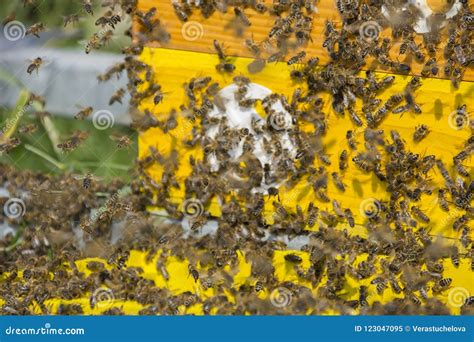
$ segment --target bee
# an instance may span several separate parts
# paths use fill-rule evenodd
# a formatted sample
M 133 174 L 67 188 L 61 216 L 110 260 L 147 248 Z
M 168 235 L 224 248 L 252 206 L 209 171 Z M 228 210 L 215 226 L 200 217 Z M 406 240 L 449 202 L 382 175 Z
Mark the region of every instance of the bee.
M 359 302 L 360 306 L 367 306 L 368 304 L 367 300 L 368 294 L 367 287 L 363 285 L 362 284 L 359 288 Z
M 91 173 L 87 173 L 83 180 L 83 188 L 85 189 L 89 189 L 91 187 L 93 178 Z
M 331 175 L 334 183 L 337 188 L 343 192 L 345 192 L 345 186 L 340 177 L 338 173 L 337 172 L 333 172 Z
M 422 125 L 417 126 L 415 127 L 415 131 L 413 135 L 413 140 L 416 142 L 418 142 L 424 139 L 430 132 L 430 131 L 427 125 L 422 124 Z
M 461 232 L 461 236 L 460 239 L 461 243 L 465 249 L 466 248 L 467 248 L 470 242 L 471 244 L 472 242 L 472 241 L 469 236 L 470 234 L 470 229 L 466 226 L 464 226 Z
M 346 169 L 347 169 L 348 165 L 348 161 L 347 150 L 343 150 L 340 155 L 339 160 L 339 169 L 342 171 Z
M 395 292 L 396 294 L 400 294 L 402 291 L 402 289 L 398 283 L 397 280 L 393 279 L 391 280 L 390 281 L 390 285 L 394 293 Z
M 88 138 L 89 134 L 88 132 L 78 130 L 73 133 L 71 137 L 67 139 L 62 143 L 61 143 L 56 146 L 64 152 L 66 152 L 74 150 L 82 143 Z
M 215 39 L 213 42 L 213 44 L 214 48 L 217 53 L 218 56 L 221 61 L 223 61 L 227 60 L 227 58 L 224 52 L 223 48 L 218 41 L 218 40 Z
M 251 23 L 247 16 L 243 11 L 243 10 L 238 7 L 234 7 L 234 13 L 236 17 L 237 18 L 246 26 L 251 26 Z
M 450 255 L 450 258 L 452 263 L 455 268 L 458 268 L 460 264 L 459 255 L 457 248 L 453 249 Z
M 188 20 L 188 16 L 184 9 L 183 9 L 177 1 L 173 1 L 173 8 L 178 19 L 182 21 L 183 22 L 187 22 Z
M 352 211 L 348 208 L 347 207 L 344 211 L 344 215 L 350 227 L 353 228 L 355 227 L 355 222 Z
M 352 130 L 348 130 L 346 133 L 346 138 L 348 145 L 352 150 L 356 150 L 357 148 L 357 142 L 356 142 L 354 133 Z
M 18 132 L 21 134 L 30 134 L 34 133 L 37 129 L 38 127 L 36 124 L 32 123 L 30 124 L 29 124 L 19 127 Z
M 264 289 L 264 286 L 262 282 L 261 281 L 257 281 L 255 284 L 255 291 L 258 293 Z
M 292 57 L 287 61 L 287 65 L 292 65 L 297 63 L 303 59 L 306 55 L 306 53 L 305 51 L 301 51 L 296 55 Z
M 459 217 L 453 222 L 453 228 L 456 232 L 457 231 L 467 223 L 468 223 L 470 219 L 469 218 L 466 214 L 464 214 Z
M 285 260 L 292 263 L 299 264 L 302 262 L 302 258 L 299 256 L 295 254 L 289 253 L 291 254 L 286 254 L 284 257 Z
M 222 62 L 217 65 L 216 64 L 216 69 L 218 72 L 231 73 L 235 70 L 235 65 L 231 63 L 226 62 Z
M 265 68 L 266 63 L 265 59 L 257 58 L 247 65 L 247 69 L 250 74 L 254 74 L 259 72 Z
M 85 45 L 85 53 L 88 54 L 93 50 L 91 49 L 98 49 L 100 48 L 102 44 L 101 43 L 102 37 L 98 33 L 94 33 L 90 39 Z
M 93 15 L 93 7 L 91 1 L 92 0 L 81 0 L 82 2 L 83 8 L 88 14 Z
M 125 89 L 123 88 L 119 88 L 112 96 L 109 101 L 109 105 L 111 106 L 112 105 L 116 102 L 122 104 L 122 99 L 125 94 Z
M 125 135 L 111 135 L 110 138 L 115 141 L 117 142 L 117 148 L 121 149 L 126 148 L 128 148 L 132 143 L 132 141 L 129 136 Z
M 433 292 L 436 293 L 440 292 L 444 290 L 450 286 L 452 282 L 452 278 L 443 278 L 439 280 L 438 280 L 436 284 L 433 287 Z
M 446 189 L 439 189 L 438 192 L 438 203 L 441 209 L 447 212 L 449 211 L 449 207 L 448 202 L 446 198 L 446 193 L 449 191 Z
M 8 153 L 15 148 L 21 144 L 21 143 L 20 139 L 13 137 L 12 138 L 8 138 L 8 140 L 6 141 L 1 141 L 0 139 L 0 152 L 4 152 Z
M 37 74 L 38 72 L 40 67 L 43 63 L 44 62 L 42 58 L 41 57 L 37 57 L 32 61 L 31 62 L 27 68 L 27 73 L 31 75 L 32 72 L 36 70 Z
M 425 223 L 429 223 L 430 222 L 430 218 L 425 214 L 417 207 L 416 206 L 412 206 L 411 209 L 411 213 L 417 218 L 421 221 Z
M 40 38 L 39 33 L 40 33 L 45 30 L 44 24 L 40 22 L 34 24 L 27 29 L 25 35 L 27 35 L 31 34 L 38 38 Z
M 434 76 L 437 76 L 439 71 L 439 66 L 438 68 L 437 62 L 435 57 L 432 57 L 426 62 L 421 72 L 421 75 L 424 77 L 428 77 L 430 74 Z
M 372 284 L 376 285 L 376 290 L 379 295 L 382 295 L 384 291 L 387 287 L 386 281 L 382 278 L 381 277 L 377 277 L 371 281 L 371 285 Z
M 467 170 L 466 169 L 461 162 L 455 162 L 454 165 L 456 169 L 456 170 L 461 176 L 465 177 L 469 177 L 469 171 Z
M 64 27 L 65 27 L 70 24 L 75 25 L 79 22 L 79 18 L 78 14 L 73 14 L 65 16 L 63 18 Z
M 244 43 L 248 50 L 256 57 L 260 55 L 261 51 L 259 45 L 252 39 L 246 39 Z
M 200 276 L 199 273 L 195 267 L 191 264 L 189 264 L 188 267 L 188 275 L 191 275 L 193 278 L 196 283 L 198 281 Z
M 313 202 L 310 202 L 308 206 L 307 213 L 307 225 L 311 228 L 315 225 L 318 215 L 319 210 L 318 208 L 314 206 Z
M 90 115 L 93 111 L 93 107 L 89 106 L 89 107 L 84 108 L 79 111 L 79 112 L 74 115 L 74 118 L 77 120 L 82 120 L 90 116 Z
M 350 104 L 347 108 L 349 113 L 349 115 L 351 119 L 356 125 L 360 127 L 363 126 L 363 123 L 361 119 L 357 114 L 354 109 Z

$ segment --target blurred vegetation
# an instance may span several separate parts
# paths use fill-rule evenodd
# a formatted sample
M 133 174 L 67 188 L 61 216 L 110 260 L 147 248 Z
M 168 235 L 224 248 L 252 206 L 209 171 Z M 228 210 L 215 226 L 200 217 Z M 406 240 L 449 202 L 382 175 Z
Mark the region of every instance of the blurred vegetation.
M 49 40 L 46 46 L 51 47 L 62 47 L 83 49 L 86 41 L 89 40 L 94 33 L 102 28 L 95 25 L 95 21 L 104 13 L 109 9 L 103 8 L 94 0 L 94 17 L 83 10 L 82 1 L 78 0 L 34 0 L 33 5 L 23 6 L 23 0 L 2 0 L 0 7 L 0 17 L 2 21 L 7 17 L 14 14 L 16 20 L 20 21 L 24 24 L 26 28 L 38 22 L 42 22 L 45 26 L 45 31 L 56 31 L 56 36 Z M 127 16 L 122 22 L 117 25 L 114 31 L 114 36 L 109 44 L 101 48 L 101 51 L 114 52 L 120 52 L 122 48 L 130 43 L 130 38 L 124 35 L 124 31 L 131 25 Z M 64 17 L 72 14 L 76 14 L 80 17 L 79 22 L 75 25 L 70 24 L 64 28 Z
M 96 176 L 108 179 L 115 177 L 130 179 L 129 170 L 137 155 L 137 134 L 128 128 L 117 125 L 105 130 L 97 130 L 89 120 L 83 121 L 54 116 L 42 119 L 34 112 L 43 110 L 37 107 L 24 114 L 12 131 L 11 136 L 21 139 L 21 144 L 8 153 L 0 153 L 0 163 L 8 163 L 22 169 L 30 169 L 47 173 L 70 172 L 81 174 L 91 172 Z M 22 22 L 26 28 L 38 22 L 42 22 L 46 27 L 45 31 L 53 32 L 52 37 L 46 44 L 47 47 L 73 48 L 83 49 L 86 41 L 102 27 L 94 25 L 97 18 L 108 9 L 100 7 L 95 1 L 94 17 L 83 10 L 81 1 L 34 0 L 33 5 L 23 6 L 23 0 L 3 1 L 0 7 L 0 19 L 14 14 L 14 19 Z M 130 24 L 125 20 L 114 29 L 114 37 L 109 45 L 102 48 L 101 51 L 120 52 L 121 48 L 129 44 L 130 39 L 122 33 Z M 72 152 L 60 153 L 56 145 L 61 142 L 70 137 L 76 130 L 87 131 L 89 135 L 85 142 Z M 17 105 L 14 109 L 0 108 L 0 129 L 4 127 L 8 119 L 13 120 L 22 106 Z M 109 136 L 114 135 L 128 135 L 134 143 L 128 148 L 124 149 L 117 149 L 117 142 L 112 140 Z M 25 92 L 24 86 L 15 80 L 4 70 L 0 70 L 0 80 L 13 83 Z M 64 27 L 64 15 L 78 14 L 80 18 L 78 24 Z M 19 134 L 17 128 L 33 123 L 37 126 L 37 130 L 31 134 Z
M 0 163 L 7 163 L 21 169 L 30 169 L 48 173 L 71 172 L 81 174 L 88 172 L 100 177 L 107 179 L 114 177 L 120 177 L 124 179 L 129 179 L 129 171 L 137 155 L 137 138 L 136 133 L 126 127 L 116 125 L 106 130 L 99 130 L 94 127 L 91 121 L 79 121 L 55 116 L 49 118 L 61 141 L 65 140 L 76 130 L 82 130 L 88 132 L 89 136 L 83 144 L 79 145 L 76 150 L 64 153 L 57 153 L 53 143 L 40 118 L 32 112 L 24 115 L 20 120 L 19 127 L 33 123 L 37 126 L 37 130 L 30 134 L 20 134 L 16 132 L 13 136 L 18 138 L 22 141 L 21 145 L 15 148 L 9 153 L 0 154 Z M 117 149 L 117 142 L 110 138 L 111 134 L 127 135 L 132 139 L 133 143 L 129 148 Z M 4 127 L 6 119 L 12 116 L 12 111 L 3 109 L 0 113 L 0 127 Z M 54 162 L 59 162 L 60 168 Z M 48 161 L 49 157 L 53 162 Z

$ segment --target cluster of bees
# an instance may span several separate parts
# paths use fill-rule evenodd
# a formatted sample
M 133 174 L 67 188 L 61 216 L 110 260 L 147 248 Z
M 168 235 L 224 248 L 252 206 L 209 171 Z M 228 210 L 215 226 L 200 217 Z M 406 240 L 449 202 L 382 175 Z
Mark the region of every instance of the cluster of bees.
M 89 173 L 82 182 L 67 174 L 57 178 L 2 166 L 0 176 L 10 194 L 30 193 L 22 223 L 26 226 L 19 241 L 10 236 L 1 241 L 2 254 L 0 292 L 4 302 L 0 312 L 7 314 L 29 314 L 35 302 L 44 314 L 51 313 L 44 303 L 51 298 L 76 299 L 88 296 L 102 285 L 112 289 L 116 299 L 138 301 L 143 307 L 139 314 L 178 314 L 180 307 L 202 303 L 203 313 L 232 314 L 322 314 L 330 310 L 349 315 L 356 309 L 365 314 L 449 314 L 449 308 L 435 296 L 447 291 L 454 280 L 443 275 L 447 261 L 458 269 L 461 258 L 469 258 L 474 271 L 474 248 L 470 225 L 474 212 L 472 205 L 474 186 L 471 173 L 463 164 L 474 151 L 474 135 L 468 138 L 453 159 L 455 174 L 449 172 L 445 162 L 434 155 L 422 155 L 412 152 L 396 130 L 383 131 L 383 122 L 390 114 L 423 113 L 414 93 L 422 83 L 422 77 L 444 74 L 458 87 L 465 69 L 473 66 L 473 13 L 465 0 L 459 13 L 443 27 L 443 21 L 435 22 L 421 44 L 415 43 L 414 25 L 419 15 L 411 5 L 401 14 L 404 1 L 336 1 L 343 25 L 339 27 L 331 20 L 325 23 L 323 46 L 331 59 L 325 66 L 319 66 L 319 58 L 300 51 L 311 39 L 313 14 L 317 3 L 309 0 L 275 1 L 271 6 L 255 1 L 172 2 L 178 20 L 185 22 L 197 8 L 206 19 L 215 12 L 232 10 L 236 16 L 232 23 L 239 35 L 252 24 L 246 12 L 250 9 L 259 13 L 269 12 L 277 18 L 265 42 L 243 41 L 256 58 L 249 66 L 250 73 L 258 72 L 268 63 L 286 59 L 292 80 L 301 84 L 290 97 L 273 93 L 262 99 L 254 99 L 249 92 L 251 79 L 234 75 L 235 98 L 241 108 L 252 108 L 259 102 L 266 114 L 265 120 L 253 119 L 250 127 L 236 129 L 222 116 L 212 115 L 214 110 L 226 113 L 220 85 L 209 76 L 193 77 L 184 86 L 186 101 L 164 119 L 159 119 L 147 110 L 143 113 L 136 108 L 147 100 L 158 106 L 166 96 L 153 69 L 137 58 L 149 41 L 166 42 L 171 38 L 156 15 L 155 7 L 142 13 L 134 0 L 103 1 L 110 8 L 95 24 L 113 29 L 125 13 L 132 15 L 137 24 L 132 44 L 124 49 L 125 59 L 97 78 L 102 82 L 126 72 L 128 79 L 127 90 L 131 97 L 132 127 L 141 132 L 156 127 L 166 135 L 179 127 L 179 115 L 192 124 L 191 134 L 183 140 L 185 146 L 203 148 L 203 159 L 190 156 L 191 174 L 182 182 L 178 181 L 179 151 L 174 150 L 167 156 L 150 146 L 148 156 L 136 162 L 130 185 L 117 182 L 105 185 L 95 182 Z M 391 199 L 377 202 L 377 212 L 366 214 L 368 238 L 350 233 L 356 223 L 352 212 L 330 197 L 327 186 L 330 181 L 342 192 L 347 190 L 341 176 L 350 163 L 384 183 Z M 169 281 L 166 259 L 173 256 L 188 262 L 189 277 L 202 289 L 214 289 L 214 297 L 202 298 L 196 293 L 172 293 L 142 276 L 143 268 L 126 266 L 129 254 L 132 249 L 148 252 L 147 261 L 152 262 L 157 253 L 156 272 Z M 459 245 L 447 245 L 429 234 L 430 217 L 420 209 L 420 200 L 437 190 L 438 206 L 447 213 L 454 207 L 461 213 L 450 228 L 459 233 Z M 345 133 L 347 146 L 338 157 L 338 171 L 329 171 L 331 161 L 322 142 L 329 128 L 321 94 L 331 94 L 331 108 L 337 115 L 349 117 L 355 128 Z M 180 220 L 189 215 L 170 196 L 171 190 L 183 188 L 187 199 L 198 203 L 203 208 L 189 217 L 191 232 L 199 232 L 211 218 L 218 223 L 217 233 L 199 238 L 192 233 L 186 238 L 180 224 L 166 224 L 146 211 L 147 206 L 164 207 L 168 216 Z M 409 74 L 412 67 L 392 57 L 392 44 L 401 40 L 399 55 L 409 54 L 424 65 L 421 76 L 412 76 L 403 90 L 382 101 L 377 95 L 393 86 L 394 76 L 378 78 L 373 71 L 361 72 L 372 57 L 381 67 L 396 73 Z M 276 251 L 286 250 L 286 245 L 275 239 L 265 239 L 269 236 L 306 236 L 309 242 L 300 249 L 309 256 L 309 268 L 303 268 L 301 254 L 288 252 L 284 262 L 295 271 L 301 281 L 279 281 L 272 261 Z M 305 209 L 297 204 L 295 210 L 282 206 L 277 184 L 293 185 L 304 180 L 310 183 L 316 198 Z M 366 40 L 359 36 L 358 26 L 367 21 L 374 21 L 392 28 L 392 37 Z M 284 307 L 276 307 L 259 295 L 283 287 L 288 289 L 295 300 Z M 218 57 L 217 72 L 231 75 L 238 71 L 217 39 L 213 44 Z M 238 270 L 240 252 L 251 266 L 251 273 L 245 285 L 235 287 L 232 281 Z M 357 299 L 346 299 L 343 293 L 348 278 L 371 283 L 357 287 Z M 67 151 L 76 148 L 87 137 L 86 133 L 77 132 L 58 147 Z M 88 256 L 100 256 L 105 262 L 89 262 L 89 276 L 77 269 L 75 261 Z M 60 304 L 56 314 L 80 314 L 84 310 L 79 304 Z M 257 138 L 263 140 L 263 150 L 273 161 L 263 165 L 254 153 Z M 386 303 L 370 300 L 371 291 L 382 294 L 389 289 L 398 297 Z M 205 210 L 214 198 L 220 199 L 222 215 L 216 219 Z M 274 106 L 278 101 L 292 119 L 282 127 Z M 421 141 L 431 132 L 427 125 L 416 126 L 412 140 Z M 113 227 L 119 223 L 127 228 L 118 242 L 110 244 Z M 157 163 L 163 168 L 161 179 L 153 179 L 146 170 Z M 442 174 L 444 186 L 435 190 L 429 175 L 434 172 Z M 440 72 L 436 55 L 448 32 L 443 51 L 446 63 Z M 461 314 L 473 314 L 473 296 L 462 302 Z M 273 222 L 268 222 L 264 207 L 268 197 L 274 206 Z M 469 106 L 462 104 L 454 110 L 462 117 L 469 117 Z M 382 15 L 382 4 L 396 14 L 391 22 Z M 286 134 L 295 148 L 291 151 L 282 145 L 282 134 Z M 94 111 L 89 106 L 77 114 L 78 119 L 85 119 Z M 119 89 L 109 102 L 120 102 L 126 89 Z M 234 159 L 229 156 L 236 146 L 242 146 L 242 154 Z M 94 15 L 89 1 L 82 1 L 87 15 Z M 118 306 L 107 310 L 104 314 L 123 314 Z M 363 128 L 363 142 L 354 134 L 357 128 Z M 299 130 L 302 122 L 310 124 L 313 130 Z M 91 208 L 103 209 L 91 220 Z M 359 255 L 367 255 L 366 261 L 354 262 Z M 117 196 L 125 187 L 129 190 L 125 196 Z M 362 111 L 356 110 L 356 102 L 362 102 Z M 90 42 L 90 47 L 99 48 L 101 44 Z M 212 138 L 208 132 L 219 132 Z M 217 161 L 218 171 L 212 165 Z

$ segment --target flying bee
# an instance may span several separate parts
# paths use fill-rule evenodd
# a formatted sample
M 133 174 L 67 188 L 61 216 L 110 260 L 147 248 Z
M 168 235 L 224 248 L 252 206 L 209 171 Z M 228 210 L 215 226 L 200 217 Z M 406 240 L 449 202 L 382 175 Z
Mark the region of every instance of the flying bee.
M 25 35 L 27 35 L 31 34 L 38 38 L 40 38 L 39 33 L 40 33 L 45 30 L 44 24 L 40 22 L 34 24 L 27 29 Z
M 334 183 L 337 188 L 343 192 L 345 192 L 345 186 L 342 181 L 338 173 L 337 172 L 333 172 L 331 175 Z
M 109 101 L 109 105 L 111 106 L 112 105 L 116 102 L 122 104 L 122 99 L 125 94 L 125 89 L 123 88 L 119 88 L 112 96 Z
M 91 2 L 91 0 L 81 0 L 82 2 L 83 8 L 88 14 L 93 15 L 93 6 Z
M 413 135 L 413 139 L 415 142 L 419 142 L 425 138 L 430 132 L 430 131 L 427 125 L 422 124 L 422 125 L 417 126 L 415 127 L 415 131 Z
M 21 134 L 30 134 L 34 133 L 37 129 L 38 127 L 36 124 L 32 123 L 30 124 L 29 124 L 19 127 L 18 132 Z
M 44 62 L 42 58 L 41 57 L 37 57 L 32 61 L 30 61 L 30 63 L 28 67 L 27 68 L 27 73 L 31 75 L 32 72 L 36 70 L 37 74 L 38 72 L 40 67 Z
M 287 61 L 287 65 L 292 65 L 297 63 L 303 59 L 306 55 L 306 53 L 305 51 L 301 51 L 296 55 L 292 57 Z
M 257 281 L 255 284 L 255 291 L 258 293 L 264 289 L 264 286 L 262 282 L 261 281 Z
M 10 137 L 12 138 L 8 138 L 6 141 L 0 141 L 0 152 L 3 152 L 8 153 L 15 148 L 21 144 L 21 140 L 15 137 Z
M 64 152 L 66 152 L 74 150 L 82 143 L 88 138 L 89 134 L 88 132 L 78 130 L 73 133 L 71 137 L 67 139 L 62 143 L 61 143 L 56 146 Z
M 132 141 L 128 135 L 111 135 L 110 138 L 115 141 L 117 142 L 117 148 L 121 149 L 126 148 L 128 148 L 132 143 Z
M 84 108 L 79 111 L 79 112 L 74 115 L 74 118 L 77 120 L 82 120 L 90 116 L 90 115 L 93 111 L 93 107 L 89 106 L 89 107 Z
M 246 26 L 251 26 L 251 23 L 249 19 L 245 13 L 244 14 L 243 10 L 238 7 L 234 7 L 234 13 L 236 17 L 237 18 Z
M 80 180 L 82 179 L 82 187 L 85 189 L 89 189 L 91 186 L 93 181 L 97 179 L 95 176 L 94 176 L 89 172 L 84 176 L 78 176 L 74 177 L 75 179 Z
M 70 24 L 75 25 L 79 22 L 79 18 L 78 14 L 73 14 L 65 16 L 63 18 L 64 27 L 65 27 Z
M 344 211 L 344 215 L 350 227 L 353 228 L 355 227 L 355 222 L 352 211 L 348 208 L 347 207 Z

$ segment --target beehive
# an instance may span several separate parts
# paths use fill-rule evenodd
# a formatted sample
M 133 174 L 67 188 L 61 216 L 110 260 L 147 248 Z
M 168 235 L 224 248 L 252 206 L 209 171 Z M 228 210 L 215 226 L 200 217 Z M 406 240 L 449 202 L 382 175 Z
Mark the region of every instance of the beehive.
M 186 101 L 183 85 L 192 77 L 209 76 L 223 87 L 232 83 L 232 76 L 221 74 L 215 70 L 218 59 L 212 47 L 214 38 L 225 43 L 226 53 L 235 56 L 236 75 L 248 76 L 253 82 L 290 98 L 295 89 L 302 86 L 291 79 L 289 73 L 295 67 L 290 67 L 283 61 L 266 65 L 261 72 L 250 74 L 247 67 L 254 59 L 243 43 L 244 38 L 251 38 L 258 42 L 266 42 L 268 30 L 275 20 L 268 15 L 247 11 L 252 24 L 243 37 L 235 37 L 225 24 L 234 16 L 232 10 L 225 14 L 216 13 L 206 20 L 197 13 L 193 14 L 185 24 L 176 18 L 171 2 L 159 0 L 142 0 L 138 5 L 144 12 L 156 6 L 159 19 L 171 35 L 171 40 L 166 45 L 152 44 L 141 54 L 141 59 L 152 66 L 166 95 L 162 104 L 156 106 L 150 102 L 142 104 L 142 109 L 148 109 L 160 118 L 165 118 L 170 111 Z M 453 172 L 452 158 L 462 147 L 463 142 L 470 136 L 469 128 L 458 129 L 452 124 L 454 108 L 464 103 L 472 103 L 474 70 L 468 67 L 459 88 L 455 89 L 447 78 L 424 78 L 422 87 L 416 92 L 416 101 L 422 106 L 423 114 L 390 115 L 380 127 L 387 132 L 393 129 L 398 131 L 410 150 L 423 156 L 433 154 L 445 161 Z M 365 173 L 351 164 L 342 176 L 348 189 L 342 194 L 333 184 L 329 184 L 328 194 L 331 199 L 335 199 L 345 208 L 350 208 L 355 216 L 356 226 L 350 233 L 366 236 L 364 207 L 375 198 L 385 201 L 389 199 L 390 194 L 386 192 L 385 185 L 373 175 Z M 160 129 L 152 129 L 140 135 L 140 146 L 139 159 L 148 156 L 150 145 L 166 156 L 173 149 L 178 149 L 180 166 L 177 173 L 178 182 L 182 183 L 190 173 L 189 156 L 202 158 L 202 148 L 188 148 L 180 142 L 191 134 L 192 124 L 183 117 L 178 116 L 178 127 L 165 135 Z M 346 148 L 345 131 L 354 128 L 360 142 L 364 129 L 355 127 L 349 118 L 338 115 L 331 108 L 329 95 L 322 95 L 325 105 L 323 112 L 327 113 L 329 132 L 323 139 L 332 163 L 327 172 L 338 171 L 338 155 Z M 431 219 L 429 227 L 431 236 L 440 236 L 465 251 L 459 243 L 459 233 L 451 228 L 453 222 L 462 212 L 455 210 L 447 214 L 437 206 L 436 192 L 431 196 L 424 196 L 420 207 Z M 324 36 L 324 24 L 327 18 L 340 24 L 334 2 L 323 0 L 317 4 L 312 33 L 312 40 L 305 49 L 309 57 L 318 56 L 322 64 L 329 60 L 327 53 L 322 47 Z M 286 208 L 293 210 L 297 204 L 304 208 L 313 200 L 319 207 L 331 209 L 330 204 L 318 201 L 309 182 L 302 181 L 292 187 L 280 186 L 279 191 L 281 202 Z M 463 258 L 460 268 L 456 269 L 445 263 L 445 276 L 453 278 L 453 286 L 465 289 L 472 294 L 474 287 L 470 280 L 469 259 Z M 394 85 L 379 96 L 384 100 L 394 93 L 401 93 L 412 75 L 419 74 L 423 65 L 412 61 L 406 61 L 412 65 L 412 72 L 409 76 L 397 75 Z M 275 263 L 280 280 L 288 280 L 305 284 L 285 263 L 281 256 L 275 256 Z M 415 143 L 412 138 L 415 127 L 421 124 L 429 126 L 432 132 L 421 142 Z M 344 299 L 356 299 L 357 286 L 369 284 L 365 282 L 357 283 L 349 278 Z M 182 208 L 185 197 L 184 187 L 172 190 L 171 199 Z M 393 293 L 378 296 L 371 285 L 371 301 L 378 300 L 384 302 L 397 296 Z M 268 222 L 272 222 L 274 209 L 271 204 L 274 199 L 268 196 L 265 208 Z M 159 181 L 163 170 L 158 164 L 146 170 L 155 179 Z M 220 206 L 213 200 L 206 208 L 211 215 L 220 216 Z M 437 187 L 443 187 L 443 179 L 439 173 L 432 173 L 432 177 Z M 376 64 L 377 78 L 390 75 Z M 440 67 L 445 63 L 444 56 L 439 51 L 438 60 Z M 400 43 L 395 43 L 391 58 L 397 58 L 396 53 Z M 433 8 L 443 6 L 441 2 L 429 2 Z M 447 304 L 447 292 L 438 296 Z M 458 312 L 457 307 L 451 307 L 453 314 Z M 387 29 L 381 35 L 390 35 Z M 471 160 L 465 165 L 472 168 Z

